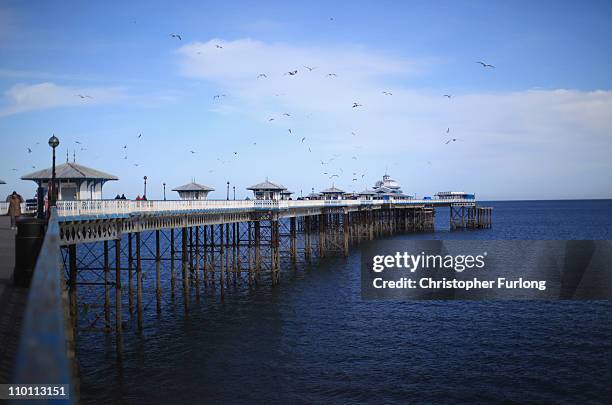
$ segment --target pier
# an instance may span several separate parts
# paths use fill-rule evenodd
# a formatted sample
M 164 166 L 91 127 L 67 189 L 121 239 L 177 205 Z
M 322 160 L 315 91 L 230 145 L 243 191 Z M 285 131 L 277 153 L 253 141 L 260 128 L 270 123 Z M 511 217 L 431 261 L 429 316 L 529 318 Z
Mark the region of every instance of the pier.
M 282 283 L 283 270 L 315 262 L 329 256 L 348 256 L 351 248 L 364 241 L 403 233 L 433 231 L 435 209 L 450 209 L 450 229 L 477 229 L 490 227 L 492 223 L 492 208 L 478 206 L 475 198 L 449 198 L 381 200 L 352 199 L 316 200 L 200 200 L 154 201 L 106 200 L 59 201 L 51 210 L 48 228 L 33 276 L 18 358 L 28 357 L 16 375 L 24 382 L 32 372 L 38 376 L 45 370 L 45 360 L 62 352 L 63 378 L 78 375 L 74 358 L 76 337 L 81 333 L 100 332 L 114 336 L 118 357 L 121 358 L 123 334 L 127 330 L 142 331 L 146 312 L 162 314 L 168 300 L 180 299 L 187 314 L 192 303 L 212 291 L 222 299 L 229 289 L 241 284 L 250 286 L 267 285 L 276 288 Z M 36 321 L 42 317 L 56 320 L 55 324 L 42 326 Z

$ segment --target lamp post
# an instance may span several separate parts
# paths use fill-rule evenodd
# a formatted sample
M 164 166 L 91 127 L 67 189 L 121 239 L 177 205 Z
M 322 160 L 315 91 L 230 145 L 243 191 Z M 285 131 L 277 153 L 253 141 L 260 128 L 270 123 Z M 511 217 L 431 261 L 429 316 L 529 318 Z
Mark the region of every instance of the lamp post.
M 166 200 L 166 184 L 164 181 L 163 186 L 163 198 L 165 202 Z
M 233 200 L 236 200 L 236 188 L 237 187 L 233 186 Z
M 143 179 L 144 179 L 144 191 L 143 198 L 146 199 L 147 187 L 147 176 L 145 175 Z
M 60 143 L 59 139 L 54 135 L 48 140 L 49 146 L 53 149 L 52 160 L 52 172 L 51 187 L 49 201 L 49 207 L 56 206 L 57 196 L 56 173 L 56 149 Z
M 230 183 L 231 182 L 227 181 L 227 195 L 226 199 L 229 201 L 229 195 Z

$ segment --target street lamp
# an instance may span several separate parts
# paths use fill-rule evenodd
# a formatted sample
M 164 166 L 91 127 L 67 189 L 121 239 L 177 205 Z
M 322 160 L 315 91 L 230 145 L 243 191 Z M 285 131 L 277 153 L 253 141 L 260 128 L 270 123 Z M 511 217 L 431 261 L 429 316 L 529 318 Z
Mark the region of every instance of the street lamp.
M 56 149 L 60 143 L 59 139 L 54 135 L 48 139 L 48 143 L 50 147 L 51 147 L 53 151 L 52 162 L 52 174 L 50 195 L 49 202 L 49 207 L 56 206 L 57 195 L 56 176 Z
M 166 184 L 164 181 L 163 186 L 163 198 L 165 202 L 166 200 Z
M 233 186 L 233 200 L 236 200 L 236 188 L 237 187 Z
M 227 198 L 226 198 L 229 202 L 229 195 L 230 183 L 231 182 L 227 181 Z
M 143 199 L 146 199 L 147 187 L 147 176 L 145 175 L 143 179 L 144 179 L 144 190 Z

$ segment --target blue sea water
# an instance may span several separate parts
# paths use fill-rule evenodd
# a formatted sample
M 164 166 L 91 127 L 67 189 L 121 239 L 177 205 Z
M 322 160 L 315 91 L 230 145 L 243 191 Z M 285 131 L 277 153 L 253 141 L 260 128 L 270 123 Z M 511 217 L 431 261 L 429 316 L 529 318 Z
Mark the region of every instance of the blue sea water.
M 222 302 L 217 292 L 202 293 L 199 303 L 193 301 L 187 315 L 180 300 L 172 301 L 165 295 L 162 315 L 156 315 L 154 306 L 147 306 L 144 332 L 139 334 L 131 321 L 125 332 L 122 361 L 118 362 L 113 334 L 81 333 L 77 342 L 83 402 L 168 403 L 220 402 L 237 403 L 336 403 L 359 402 L 386 403 L 562 402 L 569 403 L 609 403 L 612 393 L 612 305 L 611 301 L 362 301 L 360 293 L 360 252 L 357 246 L 347 258 L 330 258 L 309 266 L 283 269 L 281 286 L 231 287 Z M 494 202 L 486 204 L 494 207 L 493 229 L 455 232 L 448 232 L 448 211 L 440 210 L 436 215 L 436 233 L 399 235 L 391 238 L 506 239 L 612 239 L 612 200 L 589 201 L 540 201 Z

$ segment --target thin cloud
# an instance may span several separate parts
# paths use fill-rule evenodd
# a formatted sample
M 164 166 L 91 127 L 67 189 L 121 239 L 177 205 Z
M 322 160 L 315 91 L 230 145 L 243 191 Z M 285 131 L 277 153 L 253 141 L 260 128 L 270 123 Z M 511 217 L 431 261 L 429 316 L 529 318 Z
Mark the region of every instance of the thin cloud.
M 30 111 L 61 107 L 74 106 L 83 106 L 105 104 L 114 102 L 120 99 L 123 95 L 123 90 L 120 88 L 107 88 L 97 87 L 81 88 L 59 85 L 49 82 L 34 84 L 17 84 L 8 89 L 4 94 L 5 98 L 5 103 L 0 109 L 0 116 L 7 116 Z M 84 99 L 78 96 L 80 94 L 86 96 Z

